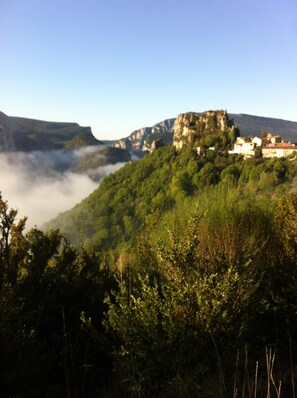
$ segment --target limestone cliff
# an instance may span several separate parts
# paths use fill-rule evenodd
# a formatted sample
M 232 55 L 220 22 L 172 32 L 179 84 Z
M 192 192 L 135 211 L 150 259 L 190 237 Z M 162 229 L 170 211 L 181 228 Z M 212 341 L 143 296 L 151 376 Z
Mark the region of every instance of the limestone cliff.
M 143 153 L 150 152 L 155 149 L 155 143 L 153 146 L 153 142 L 162 139 L 163 143 L 167 145 L 172 143 L 173 133 L 173 128 L 175 119 L 167 119 L 151 127 L 147 127 L 136 130 L 128 137 L 120 140 L 113 145 L 119 148 L 125 149 L 133 153 Z
M 13 152 L 17 149 L 16 148 L 13 131 L 15 130 L 17 126 L 15 122 L 8 117 L 7 115 L 0 111 L 0 153 L 3 152 Z
M 210 147 L 215 145 L 220 146 L 225 146 L 241 134 L 231 118 L 230 120 L 226 111 L 221 110 L 219 111 L 208 111 L 201 114 L 191 112 L 189 113 L 179 114 L 174 125 L 174 132 L 173 145 L 179 150 L 185 145 L 191 143 L 195 143 L 206 147 Z

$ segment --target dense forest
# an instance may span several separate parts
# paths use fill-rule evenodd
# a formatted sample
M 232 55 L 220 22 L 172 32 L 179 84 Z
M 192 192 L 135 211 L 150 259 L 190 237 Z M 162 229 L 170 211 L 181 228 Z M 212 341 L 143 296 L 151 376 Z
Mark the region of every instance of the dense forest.
M 244 158 L 207 150 L 200 157 L 190 145 L 178 152 L 170 145 L 159 149 L 136 162 L 130 163 L 104 179 L 96 191 L 71 211 L 61 215 L 43 231 L 35 229 L 25 232 L 26 219 L 17 219 L 17 213 L 1 196 L 0 205 L 0 391 L 3 397 L 256 397 L 295 397 L 297 360 L 297 162 L 294 156 L 280 159 Z

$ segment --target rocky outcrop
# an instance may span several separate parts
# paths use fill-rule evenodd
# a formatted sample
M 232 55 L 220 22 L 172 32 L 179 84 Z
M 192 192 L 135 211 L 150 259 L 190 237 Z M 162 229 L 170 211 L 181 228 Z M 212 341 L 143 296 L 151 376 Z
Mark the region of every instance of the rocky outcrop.
M 12 135 L 8 129 L 4 126 L 0 125 L 0 152 L 15 152 L 16 150 L 16 148 L 13 136 Z
M 120 148 L 125 149 L 130 151 L 133 150 L 137 151 L 144 150 L 145 141 L 148 136 L 151 132 L 151 128 L 142 128 L 140 129 L 135 131 L 128 137 L 124 139 L 119 140 L 118 142 L 114 144 L 114 146 Z
M 131 151 L 132 147 L 132 144 L 130 140 L 128 139 L 130 138 L 125 138 L 123 139 L 122 139 L 115 143 L 114 146 L 116 148 L 124 149 L 128 151 Z
M 4 113 L 0 112 L 0 152 L 12 152 L 16 150 L 16 147 L 13 132 L 16 128 L 16 124 L 6 115 Z
M 154 141 L 161 139 L 165 145 L 172 144 L 173 134 L 173 128 L 175 119 L 167 119 L 151 127 L 147 127 L 136 130 L 128 137 L 120 140 L 114 144 L 115 147 L 125 149 L 133 153 L 137 152 L 137 153 L 141 152 L 145 153 L 150 152 L 153 150 L 152 146 Z
M 161 138 L 154 140 L 151 146 L 151 151 L 154 151 L 164 146 L 164 143 L 162 138 Z
M 230 120 L 226 111 L 221 110 L 219 111 L 208 111 L 201 114 L 192 112 L 178 115 L 174 125 L 174 133 L 173 144 L 179 151 L 183 146 L 192 142 L 201 140 L 205 145 L 205 142 L 209 142 L 209 147 L 214 140 L 205 138 L 210 135 L 214 136 L 221 134 L 225 135 L 226 137 L 239 136 L 239 131 L 231 118 Z

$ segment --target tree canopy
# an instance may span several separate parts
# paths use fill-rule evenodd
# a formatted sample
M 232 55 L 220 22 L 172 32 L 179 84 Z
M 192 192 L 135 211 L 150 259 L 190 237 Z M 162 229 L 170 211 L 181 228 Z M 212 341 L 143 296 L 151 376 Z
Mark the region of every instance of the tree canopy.
M 97 190 L 71 211 L 59 216 L 45 232 L 35 228 L 25 232 L 26 219 L 18 219 L 17 211 L 9 208 L 8 203 L 0 196 L 0 392 L 5 397 L 123 397 L 191 397 L 270 396 L 281 396 L 294 396 L 297 337 L 296 311 L 297 303 L 296 232 L 297 228 L 296 161 L 291 159 L 247 159 L 207 150 L 202 156 L 187 146 L 178 154 L 172 146 L 159 149 L 135 163 L 131 163 L 104 179 Z

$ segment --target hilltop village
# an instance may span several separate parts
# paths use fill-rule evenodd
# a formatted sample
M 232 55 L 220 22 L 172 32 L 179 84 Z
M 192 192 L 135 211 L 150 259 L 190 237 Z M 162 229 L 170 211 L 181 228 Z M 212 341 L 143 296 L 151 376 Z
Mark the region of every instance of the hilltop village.
M 270 133 L 264 133 L 263 137 L 241 137 L 239 129 L 234 123 L 233 119 L 229 118 L 227 111 L 210 111 L 206 112 L 201 115 L 193 113 L 181 114 L 177 117 L 174 126 L 174 134 L 173 143 L 178 151 L 187 143 L 193 143 L 199 155 L 204 153 L 205 149 L 211 150 L 219 152 L 233 145 L 233 149 L 228 151 L 229 154 L 242 154 L 244 158 L 255 157 L 271 158 L 275 157 L 279 158 L 288 156 L 297 150 L 297 146 L 292 143 L 284 141 L 280 135 L 273 135 Z
M 244 158 L 260 156 L 267 157 L 285 157 L 295 150 L 295 146 L 291 142 L 296 142 L 297 132 L 297 122 L 292 122 L 279 119 L 268 118 L 243 114 L 228 114 L 225 110 L 209 111 L 203 113 L 189 112 L 180 114 L 175 118 L 165 120 L 151 127 L 147 127 L 136 130 L 129 136 L 113 143 L 113 146 L 128 151 L 133 158 L 140 158 L 160 147 L 173 144 L 178 151 L 186 144 L 190 144 L 197 149 L 197 153 L 202 155 L 206 148 L 218 152 L 229 150 L 231 154 L 242 154 Z M 265 147 L 264 151 L 261 150 Z
M 273 136 L 270 132 L 267 135 L 260 138 L 258 137 L 249 138 L 237 137 L 236 141 L 232 150 L 228 151 L 230 155 L 231 154 L 240 154 L 244 156 L 244 158 L 253 157 L 257 157 L 261 156 L 265 158 L 279 157 L 286 157 L 292 154 L 297 150 L 297 146 L 292 143 L 283 141 L 280 135 Z

